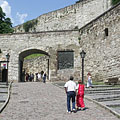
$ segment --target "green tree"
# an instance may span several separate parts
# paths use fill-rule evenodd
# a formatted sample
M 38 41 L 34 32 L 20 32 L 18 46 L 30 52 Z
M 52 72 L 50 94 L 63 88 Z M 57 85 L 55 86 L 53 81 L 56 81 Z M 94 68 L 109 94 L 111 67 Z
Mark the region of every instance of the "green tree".
M 13 33 L 12 23 L 10 18 L 7 18 L 5 17 L 6 15 L 3 11 L 1 7 L 0 8 L 0 34 L 9 33 Z
M 120 2 L 120 0 L 113 0 L 111 1 L 112 5 L 115 5 Z

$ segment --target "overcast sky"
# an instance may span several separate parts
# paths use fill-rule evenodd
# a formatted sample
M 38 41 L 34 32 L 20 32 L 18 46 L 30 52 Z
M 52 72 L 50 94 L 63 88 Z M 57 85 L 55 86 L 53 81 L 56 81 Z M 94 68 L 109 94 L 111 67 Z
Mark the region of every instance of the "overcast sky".
M 73 4 L 77 1 L 79 0 L 0 0 L 0 5 L 5 13 L 6 13 L 6 16 L 11 18 L 13 25 L 14 26 L 21 24 L 29 20 L 30 20 L 34 19 L 43 14 L 48 12 L 53 11 L 58 9 L 63 8 L 69 5 Z

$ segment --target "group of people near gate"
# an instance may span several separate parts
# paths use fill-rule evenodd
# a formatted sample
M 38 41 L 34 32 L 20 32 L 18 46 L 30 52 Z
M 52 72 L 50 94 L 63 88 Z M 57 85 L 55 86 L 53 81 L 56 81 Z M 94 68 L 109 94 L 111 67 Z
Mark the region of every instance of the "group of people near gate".
M 29 81 L 30 82 L 34 81 L 34 74 L 32 73 L 28 74 L 30 73 L 26 73 L 25 75 L 25 79 L 27 83 Z
M 37 82 L 41 82 L 46 83 L 47 74 L 43 71 L 36 73 L 36 80 Z
M 73 112 L 77 112 L 77 110 L 81 110 L 79 109 L 84 110 L 85 108 L 84 99 L 84 95 L 85 85 L 81 82 L 83 81 L 79 80 L 77 86 L 76 83 L 73 81 L 74 77 L 72 76 L 71 75 L 69 81 L 66 82 L 64 86 L 67 97 L 67 112 L 69 113 Z M 91 74 L 89 73 L 86 75 L 88 76 L 87 87 L 92 87 L 92 83 Z M 71 103 L 70 105 L 71 101 L 72 99 L 72 111 L 71 108 Z
M 30 81 L 31 82 L 35 82 L 33 81 L 39 82 L 37 81 L 41 82 L 46 83 L 47 76 L 45 72 L 43 71 L 39 72 L 35 74 L 36 79 L 34 78 L 34 74 L 32 73 L 28 74 L 30 73 L 26 73 L 25 76 L 26 82 Z

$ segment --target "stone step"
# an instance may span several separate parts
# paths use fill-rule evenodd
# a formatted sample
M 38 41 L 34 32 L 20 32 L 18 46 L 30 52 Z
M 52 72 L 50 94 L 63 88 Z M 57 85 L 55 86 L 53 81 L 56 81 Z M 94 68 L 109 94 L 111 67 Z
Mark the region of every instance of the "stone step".
M 108 107 L 114 111 L 116 111 L 119 115 L 120 113 L 120 104 L 115 104 L 111 105 L 107 105 Z
M 105 94 L 103 95 L 107 94 L 105 95 L 109 94 L 107 95 L 116 94 L 120 94 L 120 90 L 107 90 L 103 91 L 85 91 L 85 94 Z
M 5 94 L 6 93 L 1 93 L 0 96 L 0 101 L 5 101 L 7 99 L 8 95 L 7 93 Z
M 101 88 L 108 87 L 113 87 L 113 85 L 92 85 L 94 89 L 95 88 L 100 88 L 103 87 Z M 85 85 L 86 87 L 87 89 L 87 85 Z
M 116 111 L 119 115 L 120 113 L 120 106 L 108 106 L 111 110 Z
M 92 97 L 94 101 L 95 100 L 99 102 L 108 101 L 120 100 L 120 96 L 116 95 L 106 96 L 103 95 L 102 97 L 98 96 L 99 97 L 94 98 L 94 96 Z
M 120 95 L 119 93 L 118 95 L 116 94 L 108 95 L 110 94 L 106 95 L 102 94 L 89 94 L 91 95 L 87 94 L 87 96 L 91 97 L 93 99 L 103 98 L 112 97 L 119 97 Z
M 8 89 L 6 88 L 0 88 L 0 94 L 3 93 L 7 93 L 8 91 Z
M 100 91 L 113 90 L 120 90 L 120 87 L 106 87 L 108 88 L 104 87 L 106 88 L 86 88 L 85 91 Z
M 2 103 L 6 101 L 6 99 L 0 98 L 0 103 Z
M 8 88 L 8 86 L 4 85 L 0 85 L 0 88 Z
M 101 103 L 109 107 L 113 107 L 117 106 L 118 107 L 119 106 L 120 108 L 120 99 L 118 100 L 111 101 L 107 101 L 101 102 Z
M 93 86 L 95 89 L 98 88 L 111 87 L 113 87 L 113 85 L 93 85 Z M 52 83 L 60 86 L 64 86 L 65 82 L 59 81 L 58 82 L 54 82 Z M 87 89 L 91 89 L 86 87 L 87 86 L 85 83 L 85 88 Z M 77 81 L 76 84 L 78 83 Z M 92 89 L 93 89 L 93 88 L 92 87 Z
M 6 82 L 0 82 L 0 85 L 6 85 Z
M 120 114 L 120 106 L 115 106 L 117 107 L 110 107 L 110 108 Z
M 117 93 L 115 94 L 111 92 L 112 93 L 99 93 L 95 94 L 97 93 L 93 94 L 84 94 L 90 96 L 96 96 L 94 95 L 101 96 L 106 95 L 110 96 L 114 94 L 114 95 L 120 95 L 120 93 L 118 94 Z

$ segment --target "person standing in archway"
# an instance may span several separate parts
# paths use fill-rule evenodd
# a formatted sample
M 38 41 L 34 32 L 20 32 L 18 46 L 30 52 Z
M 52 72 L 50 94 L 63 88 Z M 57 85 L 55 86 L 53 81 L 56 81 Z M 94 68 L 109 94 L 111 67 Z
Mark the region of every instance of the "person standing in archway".
M 31 78 L 34 83 L 34 74 L 32 72 L 31 77 Z
M 39 83 L 41 80 L 41 73 L 39 71 L 37 76 L 38 78 Z
M 28 72 L 27 74 L 26 72 L 26 82 L 28 82 L 29 76 Z
M 43 76 L 43 83 L 46 83 L 46 73 L 44 73 Z

